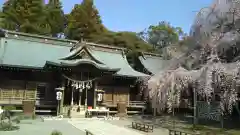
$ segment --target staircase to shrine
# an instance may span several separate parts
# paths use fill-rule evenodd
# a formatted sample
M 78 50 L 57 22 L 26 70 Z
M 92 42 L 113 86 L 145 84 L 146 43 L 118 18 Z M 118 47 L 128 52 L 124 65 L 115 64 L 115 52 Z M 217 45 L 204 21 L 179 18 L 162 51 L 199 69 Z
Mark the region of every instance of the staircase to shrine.
M 73 106 L 71 110 L 71 118 L 85 118 L 85 110 L 84 106 L 80 106 L 80 108 L 77 104 L 76 106 Z

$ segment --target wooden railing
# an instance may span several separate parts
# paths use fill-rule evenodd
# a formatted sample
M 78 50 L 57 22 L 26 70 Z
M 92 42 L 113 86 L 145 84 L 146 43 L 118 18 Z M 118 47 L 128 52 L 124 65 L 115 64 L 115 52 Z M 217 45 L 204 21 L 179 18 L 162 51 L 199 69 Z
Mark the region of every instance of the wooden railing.
M 0 87 L 0 100 L 35 100 L 36 98 L 36 90 L 24 90 L 8 89 L 1 89 Z
M 36 106 L 56 106 L 57 105 L 57 101 L 55 100 L 36 100 Z
M 115 104 L 114 101 L 104 101 L 103 104 L 107 106 L 117 106 L 117 103 L 126 103 L 128 107 L 145 107 L 146 106 L 146 102 L 142 101 L 128 101 L 130 102 L 126 101 L 118 101 L 120 102 L 116 101 L 115 100 Z
M 142 101 L 130 101 L 129 104 L 129 106 L 145 106 L 146 104 L 146 102 Z

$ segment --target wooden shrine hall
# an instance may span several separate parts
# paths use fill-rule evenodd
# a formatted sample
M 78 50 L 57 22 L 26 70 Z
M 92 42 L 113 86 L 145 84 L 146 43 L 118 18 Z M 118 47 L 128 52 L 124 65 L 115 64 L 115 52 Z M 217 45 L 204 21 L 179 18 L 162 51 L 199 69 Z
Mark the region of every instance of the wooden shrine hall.
M 48 110 L 51 112 L 56 112 L 59 104 L 59 112 L 64 112 L 64 108 L 70 106 L 75 107 L 95 108 L 99 106 L 104 106 L 108 108 L 113 108 L 112 113 L 116 112 L 117 103 L 126 103 L 128 108 L 145 108 L 145 104 L 138 97 L 138 101 L 136 97 L 139 88 L 135 86 L 136 79 L 140 77 L 147 77 L 148 75 L 133 69 L 129 64 L 124 53 L 124 48 L 115 47 L 83 42 L 79 43 L 78 41 L 53 38 L 42 36 L 16 32 L 1 30 L 2 35 L 0 42 L 0 106 L 14 105 L 17 109 L 24 110 L 24 108 L 33 108 L 25 110 L 37 112 L 44 112 L 44 110 Z M 61 91 L 62 93 L 60 102 L 58 103 L 56 99 L 56 91 Z M 136 111 L 132 111 L 134 114 Z

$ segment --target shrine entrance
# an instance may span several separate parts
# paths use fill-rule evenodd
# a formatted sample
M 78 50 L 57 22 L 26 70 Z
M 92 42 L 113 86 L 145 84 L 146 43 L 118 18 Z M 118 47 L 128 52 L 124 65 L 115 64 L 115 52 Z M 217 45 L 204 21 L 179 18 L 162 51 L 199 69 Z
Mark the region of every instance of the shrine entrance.
M 76 78 L 71 76 L 63 75 L 67 82 L 65 86 L 64 97 L 64 105 L 68 105 L 75 106 L 73 105 L 84 106 L 94 106 L 94 97 L 95 83 L 94 79 L 85 79 L 87 80 L 80 79 L 76 79 Z
M 63 76 L 65 80 L 64 102 L 64 104 L 62 105 L 69 106 L 83 106 L 86 108 L 89 106 L 94 108 L 95 106 L 96 108 L 97 100 L 97 91 L 96 93 L 97 88 L 97 84 L 98 80 L 102 78 L 102 76 L 108 75 L 112 75 L 112 72 L 102 70 L 97 68 L 93 65 L 89 64 L 81 64 L 81 66 L 77 66 L 71 67 L 71 72 L 67 72 L 63 73 Z

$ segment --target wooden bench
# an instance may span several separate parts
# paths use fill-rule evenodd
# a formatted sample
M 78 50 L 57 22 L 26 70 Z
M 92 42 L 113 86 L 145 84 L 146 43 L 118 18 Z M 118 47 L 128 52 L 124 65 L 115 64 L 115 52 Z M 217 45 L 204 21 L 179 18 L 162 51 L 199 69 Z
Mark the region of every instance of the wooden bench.
M 201 135 L 197 133 L 193 133 L 185 131 L 184 131 L 173 129 L 168 129 L 169 131 L 169 135 Z
M 153 125 L 147 124 L 136 122 L 132 122 L 132 128 L 135 129 L 146 132 L 153 132 Z
M 86 134 L 87 135 L 95 135 L 93 133 L 88 130 L 85 130 Z

